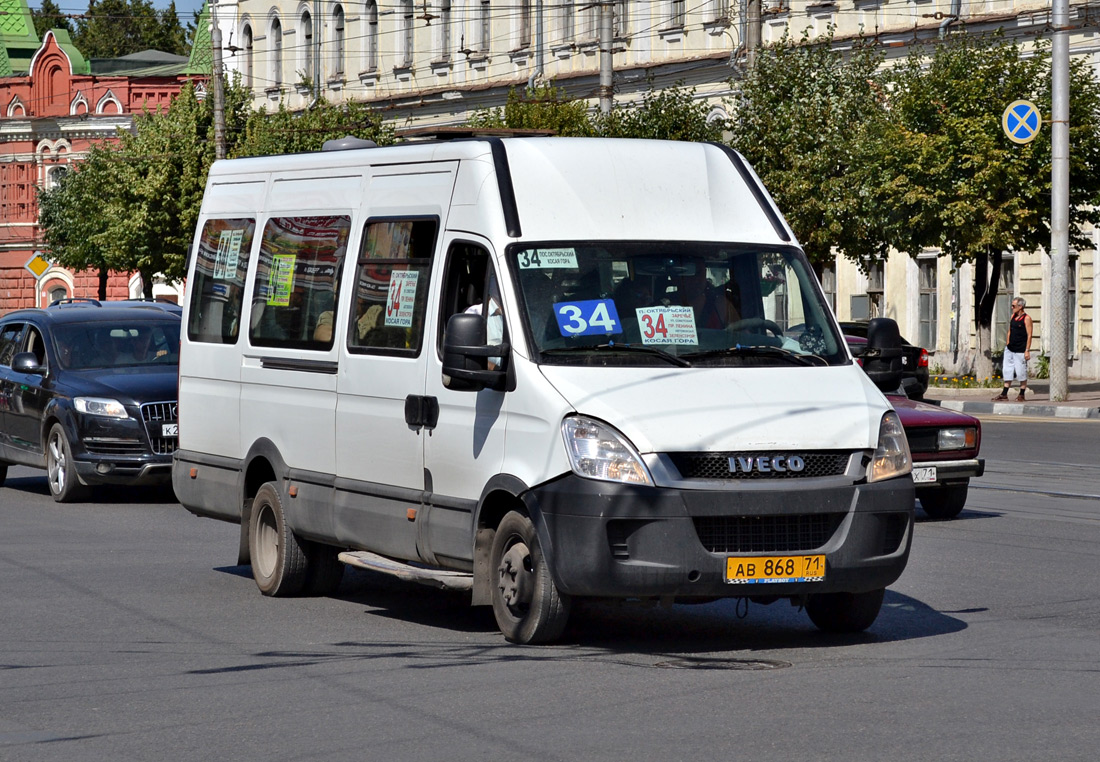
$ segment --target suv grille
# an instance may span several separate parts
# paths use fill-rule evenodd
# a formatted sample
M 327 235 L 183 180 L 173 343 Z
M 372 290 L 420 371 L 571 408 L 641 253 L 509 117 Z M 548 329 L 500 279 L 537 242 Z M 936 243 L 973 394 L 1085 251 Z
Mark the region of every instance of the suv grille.
M 142 440 L 132 439 L 83 438 L 82 443 L 86 451 L 90 454 L 112 456 L 132 455 L 137 456 L 143 455 L 148 450 Z
M 781 552 L 808 551 L 819 548 L 827 543 L 844 519 L 845 513 L 821 514 L 708 517 L 697 517 L 693 519 L 699 539 L 708 552 L 718 553 Z
M 142 414 L 150 440 L 153 453 L 159 455 L 171 455 L 177 447 L 178 435 L 164 435 L 163 424 L 178 424 L 177 401 L 167 402 L 149 403 L 141 406 Z
M 827 451 L 806 453 L 780 452 L 729 452 L 707 453 L 668 453 L 669 457 L 684 479 L 736 480 L 808 478 L 843 475 L 846 471 L 851 453 Z M 753 471 L 749 473 L 731 472 L 729 465 L 730 458 L 753 458 L 797 455 L 803 459 L 805 466 L 802 471 L 765 472 Z

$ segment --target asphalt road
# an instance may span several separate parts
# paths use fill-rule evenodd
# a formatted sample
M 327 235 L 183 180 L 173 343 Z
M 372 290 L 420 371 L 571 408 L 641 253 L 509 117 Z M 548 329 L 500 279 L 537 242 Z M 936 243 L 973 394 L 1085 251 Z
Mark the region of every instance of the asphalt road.
M 487 609 L 471 609 L 462 597 L 362 572 L 349 573 L 336 597 L 263 599 L 245 568 L 235 567 L 237 527 L 191 516 L 163 492 L 107 491 L 97 503 L 63 506 L 51 502 L 42 473 L 16 467 L 0 495 L 0 760 L 646 760 L 1092 760 L 1100 743 L 1100 486 L 1095 465 L 1100 422 L 984 421 L 987 475 L 973 485 L 967 510 L 955 522 L 918 521 L 910 566 L 889 592 L 879 621 L 861 637 L 824 636 L 797 610 L 782 602 L 739 612 L 733 602 L 651 609 L 591 606 L 576 612 L 564 644 L 523 648 L 504 643 Z

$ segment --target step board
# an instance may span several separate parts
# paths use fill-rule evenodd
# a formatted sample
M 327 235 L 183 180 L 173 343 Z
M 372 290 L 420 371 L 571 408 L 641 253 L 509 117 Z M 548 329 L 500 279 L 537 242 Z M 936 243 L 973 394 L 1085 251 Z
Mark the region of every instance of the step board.
M 463 572 L 425 568 L 412 565 L 365 551 L 347 551 L 339 554 L 338 558 L 342 563 L 355 567 L 390 575 L 406 581 L 410 581 L 442 589 L 462 591 L 471 591 L 473 583 L 472 574 Z

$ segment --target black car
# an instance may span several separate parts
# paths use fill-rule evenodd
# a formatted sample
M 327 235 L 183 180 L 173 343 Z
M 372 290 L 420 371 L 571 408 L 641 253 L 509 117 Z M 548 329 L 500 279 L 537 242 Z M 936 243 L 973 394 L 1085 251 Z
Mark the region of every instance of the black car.
M 44 309 L 19 310 L 0 317 L 0 487 L 11 463 L 47 469 L 49 488 L 55 500 L 65 502 L 79 499 L 94 484 L 145 484 L 171 481 L 172 456 L 177 444 L 177 398 L 180 315 L 175 305 L 146 302 L 100 302 L 93 300 L 64 300 Z
M 912 399 L 923 399 L 929 384 L 929 356 L 927 351 L 919 346 L 912 345 L 902 337 L 902 387 L 908 397 Z M 841 321 L 839 324 L 845 337 L 867 338 L 868 323 L 864 321 Z M 862 344 L 849 341 L 853 354 L 857 354 Z

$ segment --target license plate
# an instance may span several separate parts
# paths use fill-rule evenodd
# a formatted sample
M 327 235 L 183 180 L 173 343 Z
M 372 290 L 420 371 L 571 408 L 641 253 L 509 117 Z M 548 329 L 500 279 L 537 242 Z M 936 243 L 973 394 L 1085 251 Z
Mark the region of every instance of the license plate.
M 937 479 L 937 467 L 914 467 L 912 471 L 913 482 L 917 484 L 928 483 L 934 483 Z
M 173 423 L 171 424 L 162 424 L 162 437 L 178 437 L 178 423 Z
M 728 557 L 727 562 L 726 582 L 730 584 L 746 584 L 823 581 L 825 576 L 825 556 L 820 554 L 804 556 Z

